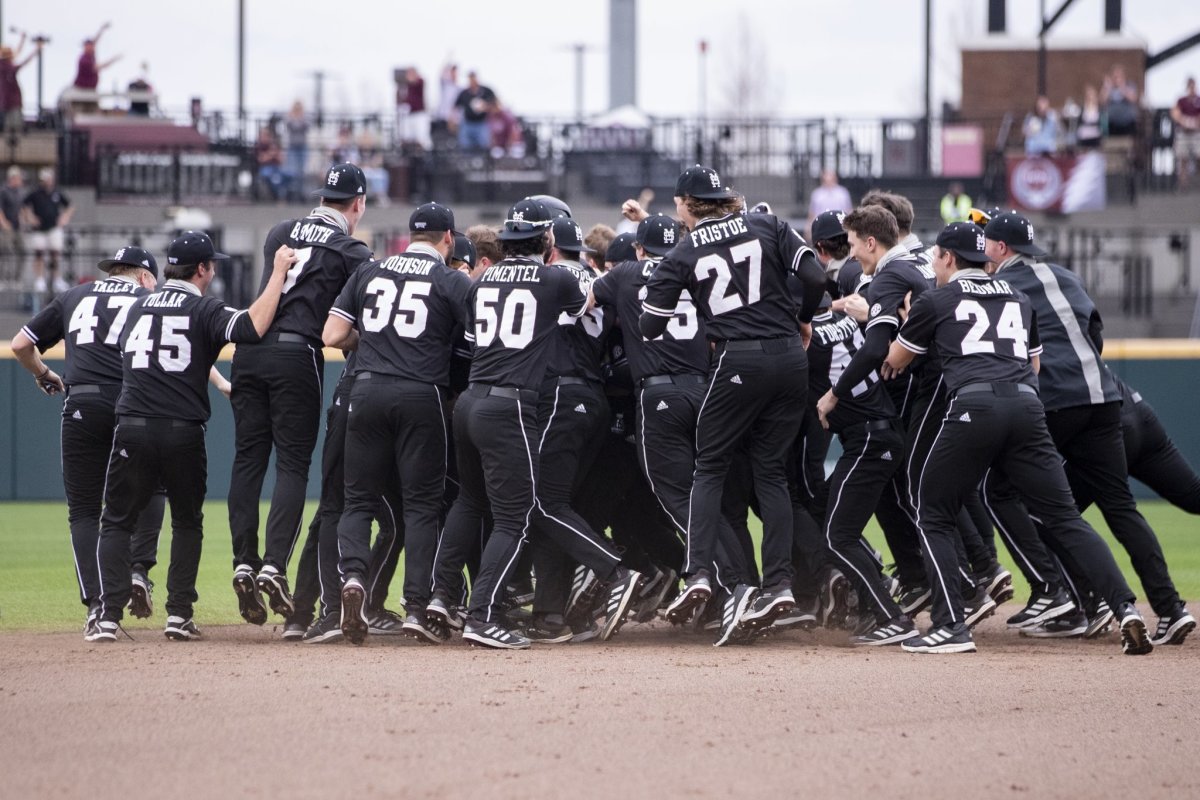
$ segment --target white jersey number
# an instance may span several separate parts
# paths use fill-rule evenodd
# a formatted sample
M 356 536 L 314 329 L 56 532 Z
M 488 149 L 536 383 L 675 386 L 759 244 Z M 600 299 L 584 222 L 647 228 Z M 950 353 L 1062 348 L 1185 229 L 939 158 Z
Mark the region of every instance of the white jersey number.
M 537 300 L 529 289 L 513 289 L 501 303 L 498 287 L 485 287 L 477 290 L 475 301 L 475 342 L 478 347 L 488 347 L 498 338 L 503 347 L 522 350 L 532 342 L 536 320 Z
M 154 340 L 152 330 L 154 316 L 146 315 L 138 319 L 125 343 L 125 353 L 132 353 L 131 365 L 133 369 L 144 369 L 149 367 L 151 355 L 156 352 L 159 364 L 165 372 L 182 372 L 191 364 L 191 343 L 187 336 L 190 325 L 190 318 L 186 316 L 166 316 L 161 318 L 161 326 L 158 344 Z
M 728 252 L 728 256 L 714 253 L 705 256 L 698 261 L 695 268 L 695 277 L 701 282 L 713 276 L 714 280 L 709 297 L 709 308 L 714 316 L 722 314 L 758 302 L 760 298 L 762 247 L 757 239 L 733 246 Z M 732 291 L 729 287 L 735 270 L 746 270 L 747 292 L 744 300 L 735 287 Z
M 399 292 L 394 282 L 384 277 L 376 277 L 367 285 L 366 295 L 375 299 L 374 304 L 365 307 L 361 319 L 364 330 L 371 332 L 380 332 L 390 323 L 398 335 L 403 338 L 417 338 L 425 331 L 428 315 L 427 299 L 432 289 L 432 285 L 422 281 L 406 281 Z

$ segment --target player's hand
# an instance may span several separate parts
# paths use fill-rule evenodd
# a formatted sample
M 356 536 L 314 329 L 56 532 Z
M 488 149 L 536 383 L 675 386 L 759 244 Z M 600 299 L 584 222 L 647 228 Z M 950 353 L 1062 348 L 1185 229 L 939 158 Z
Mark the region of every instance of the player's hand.
M 65 391 L 65 387 L 61 378 L 53 371 L 48 368 L 42 375 L 35 378 L 37 385 L 46 395 L 51 396 L 61 393 Z
M 903 323 L 907 320 L 910 308 L 911 308 L 912 294 L 911 290 L 906 293 L 903 304 L 898 310 L 898 315 Z
M 274 258 L 274 270 L 277 272 L 286 272 L 299 260 L 296 251 L 285 244 L 279 247 L 276 252 Z
M 808 349 L 812 336 L 812 327 L 811 323 L 807 323 L 801 322 L 799 325 L 800 329 L 800 333 L 802 340 L 802 344 L 805 349 Z
M 892 380 L 904 373 L 906 367 L 897 367 L 886 360 L 881 365 L 879 370 L 881 377 L 885 380 Z
M 622 205 L 621 210 L 622 216 L 634 222 L 639 222 L 649 216 L 647 212 L 636 199 L 628 199 Z
M 832 308 L 836 311 L 840 311 L 846 314 L 862 324 L 867 321 L 869 308 L 866 300 L 862 295 L 855 293 L 834 301 Z
M 824 429 L 829 430 L 828 415 L 837 407 L 838 399 L 833 393 L 831 388 L 818 400 L 817 409 L 820 423 Z

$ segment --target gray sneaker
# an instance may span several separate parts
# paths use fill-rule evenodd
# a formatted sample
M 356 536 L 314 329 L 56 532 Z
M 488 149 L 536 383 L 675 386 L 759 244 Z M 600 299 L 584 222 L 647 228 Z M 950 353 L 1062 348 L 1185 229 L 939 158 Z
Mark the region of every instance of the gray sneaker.
M 185 618 L 177 616 L 168 616 L 163 634 L 169 639 L 176 641 L 189 641 L 197 639 L 201 637 L 201 632 L 191 618 Z
M 339 615 L 334 613 L 329 613 L 314 622 L 305 632 L 302 639 L 302 643 L 311 644 L 330 643 L 339 641 L 343 638 Z
M 368 634 L 373 635 L 398 636 L 403 634 L 403 627 L 405 623 L 405 618 L 393 611 L 385 609 L 368 614 Z

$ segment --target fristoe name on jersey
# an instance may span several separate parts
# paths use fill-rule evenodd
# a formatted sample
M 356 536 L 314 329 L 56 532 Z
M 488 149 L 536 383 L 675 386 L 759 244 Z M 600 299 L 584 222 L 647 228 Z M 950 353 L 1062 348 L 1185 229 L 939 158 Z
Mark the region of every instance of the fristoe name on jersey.
M 58 295 L 21 330 L 43 352 L 61 340 L 65 341 L 66 363 L 63 379 L 66 384 L 120 384 L 122 380 L 120 337 L 124 329 L 129 311 L 136 299 L 150 293 L 131 279 L 123 276 L 114 276 L 94 283 L 78 286 Z

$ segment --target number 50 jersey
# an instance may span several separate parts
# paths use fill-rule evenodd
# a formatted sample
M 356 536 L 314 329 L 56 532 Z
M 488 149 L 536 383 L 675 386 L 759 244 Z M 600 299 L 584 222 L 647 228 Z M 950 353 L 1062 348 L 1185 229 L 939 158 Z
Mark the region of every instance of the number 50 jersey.
M 123 357 L 123 386 L 117 405 L 118 415 L 206 422 L 211 414 L 208 396 L 208 380 L 210 369 L 226 343 L 257 343 L 260 339 L 247 311 L 230 308 L 217 298 L 201 296 L 198 288 L 189 282 L 168 279 L 159 291 L 143 296 L 131 306 L 121 338 Z
M 1029 298 L 1002 279 L 994 279 L 978 268 L 959 271 L 948 284 L 920 295 L 911 307 L 907 321 L 900 329 L 897 340 L 903 347 L 915 353 L 924 354 L 934 344 L 942 360 L 941 367 L 947 388 L 953 392 L 971 383 L 988 382 L 1022 383 L 1037 386 L 1030 359 L 1042 351 Z
M 579 318 L 586 310 L 587 293 L 571 271 L 543 264 L 538 258 L 509 258 L 487 268 L 471 289 L 468 302 L 469 320 L 466 337 L 474 346 L 470 377 L 472 382 L 537 390 L 540 386 L 555 346 L 560 313 Z

